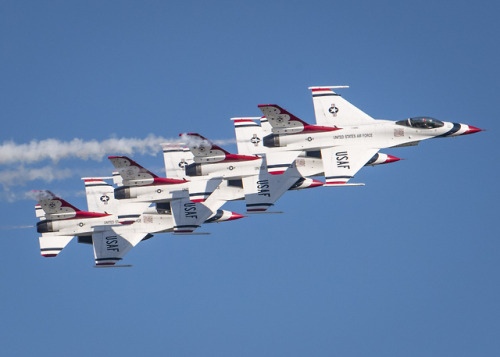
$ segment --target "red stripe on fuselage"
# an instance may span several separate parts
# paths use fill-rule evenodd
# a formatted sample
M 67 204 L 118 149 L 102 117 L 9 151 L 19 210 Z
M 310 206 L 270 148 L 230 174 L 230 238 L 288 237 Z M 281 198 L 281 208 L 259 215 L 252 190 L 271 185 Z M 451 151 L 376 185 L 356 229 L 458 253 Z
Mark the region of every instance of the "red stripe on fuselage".
M 261 159 L 261 157 L 255 156 L 244 155 L 232 154 L 226 154 L 225 159 L 218 162 L 226 162 L 245 161 L 249 161 Z

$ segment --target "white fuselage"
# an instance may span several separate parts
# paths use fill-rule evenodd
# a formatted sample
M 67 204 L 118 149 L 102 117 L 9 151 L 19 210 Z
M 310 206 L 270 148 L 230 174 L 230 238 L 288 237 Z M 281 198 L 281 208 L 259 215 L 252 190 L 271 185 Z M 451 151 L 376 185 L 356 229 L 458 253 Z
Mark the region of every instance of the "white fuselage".
M 427 129 L 414 128 L 397 124 L 395 122 L 383 120 L 378 120 L 373 124 L 366 124 L 354 126 L 350 126 L 334 131 L 291 134 L 287 135 L 273 134 L 278 136 L 274 143 L 280 146 L 270 147 L 266 150 L 287 151 L 303 151 L 318 150 L 323 148 L 339 146 L 356 146 L 366 148 L 375 148 L 379 149 L 402 146 L 416 145 L 419 141 L 440 136 L 453 136 L 462 134 L 468 129 L 467 125 L 444 122 L 443 127 Z M 451 133 L 457 126 L 461 126 L 458 130 Z

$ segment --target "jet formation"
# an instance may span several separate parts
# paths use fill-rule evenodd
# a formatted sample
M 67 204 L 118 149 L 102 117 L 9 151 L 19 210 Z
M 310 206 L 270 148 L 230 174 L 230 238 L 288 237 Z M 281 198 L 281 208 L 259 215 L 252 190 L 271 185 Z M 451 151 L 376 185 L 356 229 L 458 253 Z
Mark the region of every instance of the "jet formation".
M 93 245 L 95 267 L 117 267 L 126 254 L 141 241 L 149 239 L 159 233 L 172 233 L 178 235 L 201 234 L 198 230 L 202 224 L 232 221 L 246 216 L 221 208 L 228 201 L 245 200 L 246 214 L 277 213 L 270 210 L 277 200 L 287 191 L 321 187 L 343 187 L 363 184 L 350 182 L 362 167 L 398 162 L 398 158 L 379 151 L 388 148 L 414 146 L 426 139 L 452 137 L 475 133 L 482 130 L 470 125 L 442 121 L 426 116 L 413 117 L 397 121 L 373 119 L 332 90 L 346 86 L 331 87 L 311 87 L 316 123 L 310 124 L 275 104 L 257 105 L 263 116 L 255 117 L 232 118 L 235 130 L 238 154 L 232 154 L 197 133 L 181 133 L 183 144 L 164 144 L 163 149 L 166 177 L 159 177 L 127 156 L 108 156 L 115 169 L 111 177 L 83 177 L 88 211 L 82 211 L 49 191 L 34 191 L 38 203 L 35 207 L 41 255 L 45 257 L 56 257 L 75 236 L 80 243 Z M 312 177 L 324 177 L 323 182 Z

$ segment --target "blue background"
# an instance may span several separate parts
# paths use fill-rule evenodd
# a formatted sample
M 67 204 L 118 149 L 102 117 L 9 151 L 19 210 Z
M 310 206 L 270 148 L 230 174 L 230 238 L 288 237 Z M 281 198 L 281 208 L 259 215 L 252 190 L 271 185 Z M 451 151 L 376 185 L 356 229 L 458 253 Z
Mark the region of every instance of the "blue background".
M 1 1 L 0 6 L 0 141 L 21 144 L 49 138 L 67 141 L 77 138 L 102 141 L 111 137 L 144 138 L 150 133 L 172 139 L 182 132 L 198 132 L 212 139 L 233 139 L 232 116 L 260 116 L 257 104 L 276 103 L 308 122 L 315 122 L 308 85 L 351 85 L 340 94 L 375 118 L 398 120 L 417 115 L 430 115 L 442 120 L 471 124 L 489 131 L 463 137 L 425 141 L 417 147 L 383 151 L 406 160 L 389 165 L 362 169 L 355 178 L 367 186 L 341 189 L 323 188 L 287 193 L 276 205 L 283 215 L 257 215 L 230 223 L 206 225 L 211 236 L 184 236 L 160 235 L 139 245 L 124 260 L 135 267 L 127 269 L 93 269 L 92 247 L 72 243 L 55 259 L 40 258 L 36 230 L 12 228 L 35 224 L 33 202 L 22 196 L 31 189 L 49 189 L 62 194 L 77 207 L 86 208 L 80 176 L 109 175 L 113 166 L 108 162 L 75 158 L 26 164 L 0 165 L 2 173 L 46 166 L 74 171 L 74 176 L 50 182 L 27 180 L 19 185 L 3 185 L 0 204 L 3 257 L 0 261 L 0 351 L 5 356 L 167 355 L 172 356 L 497 356 L 500 349 L 500 313 L 498 208 L 499 192 L 498 107 L 499 83 L 498 14 L 500 7 L 496 1 L 379 1 Z M 159 153 L 131 156 L 150 169 L 162 174 L 163 159 Z M 245 211 L 242 201 L 225 206 L 241 214 Z M 224 146 L 236 152 L 235 144 Z

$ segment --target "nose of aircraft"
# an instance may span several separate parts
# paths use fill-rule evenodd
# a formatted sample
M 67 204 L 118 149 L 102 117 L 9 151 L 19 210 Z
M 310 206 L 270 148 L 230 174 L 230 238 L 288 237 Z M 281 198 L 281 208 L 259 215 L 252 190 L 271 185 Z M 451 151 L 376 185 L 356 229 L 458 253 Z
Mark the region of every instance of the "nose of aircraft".
M 468 125 L 460 124 L 464 127 L 467 127 L 468 129 L 460 135 L 464 135 L 476 133 L 484 130 L 476 127 Z
M 247 216 L 242 215 L 234 212 L 231 212 L 231 216 L 227 219 L 228 221 L 233 220 L 239 219 L 247 217 Z

